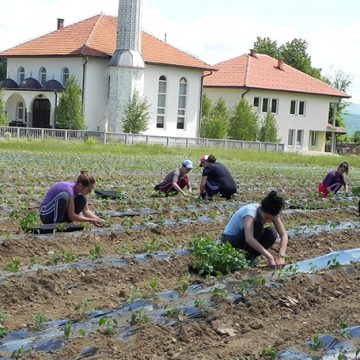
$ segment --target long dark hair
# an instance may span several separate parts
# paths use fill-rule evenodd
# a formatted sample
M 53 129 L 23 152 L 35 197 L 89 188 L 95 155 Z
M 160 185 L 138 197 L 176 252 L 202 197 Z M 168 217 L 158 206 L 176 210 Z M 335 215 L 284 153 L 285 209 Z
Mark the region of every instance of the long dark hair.
M 275 216 L 279 215 L 281 211 L 284 207 L 285 203 L 282 197 L 278 196 L 276 191 L 271 191 L 261 202 L 261 208 L 264 212 L 273 216 Z

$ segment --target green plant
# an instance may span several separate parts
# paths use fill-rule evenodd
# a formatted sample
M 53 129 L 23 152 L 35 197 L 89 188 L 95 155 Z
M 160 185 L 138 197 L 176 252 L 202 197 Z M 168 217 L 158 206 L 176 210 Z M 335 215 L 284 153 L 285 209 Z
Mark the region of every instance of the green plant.
M 21 347 L 13 351 L 10 356 L 11 359 L 20 359 L 25 353 L 26 352 L 24 346 L 21 346 Z
M 117 253 L 121 255 L 126 254 L 135 254 L 135 251 L 132 245 L 130 244 L 126 244 L 122 246 L 117 250 Z
M 152 239 L 150 242 L 145 244 L 144 247 L 144 251 L 149 253 L 150 252 L 155 252 L 159 250 L 159 244 L 157 239 Z
M 179 290 L 183 293 L 184 293 L 189 289 L 190 281 L 191 277 L 190 274 L 186 273 L 181 275 L 177 282 L 178 284 Z
M 78 315 L 79 314 L 82 317 L 89 308 L 89 305 L 92 300 L 88 299 L 83 299 L 85 300 L 81 300 L 77 305 L 75 305 L 74 309 Z
M 149 283 L 144 286 L 152 292 L 155 292 L 159 290 L 160 284 L 160 282 L 158 278 L 152 278 L 149 282 Z
M 140 296 L 140 292 L 138 287 L 133 287 L 130 291 L 126 298 L 126 302 L 127 302 L 131 304 L 135 301 L 136 298 Z
M 327 266 L 330 268 L 337 268 L 341 267 L 341 265 L 338 261 L 337 259 L 338 255 L 335 255 L 332 259 L 327 262 Z
M 236 249 L 229 243 L 217 243 L 213 238 L 203 235 L 198 238 L 191 240 L 189 249 L 196 259 L 192 267 L 201 275 L 214 274 L 218 275 L 221 274 L 226 274 L 247 267 L 249 263 L 244 252 Z
M 0 312 L 0 323 L 1 325 L 5 323 L 11 316 L 9 313 L 4 312 Z
M 40 313 L 41 314 L 36 314 L 33 319 L 34 319 L 34 322 L 32 327 L 34 331 L 35 330 L 38 331 L 42 329 L 42 325 L 43 323 L 48 321 L 48 319 L 45 315 Z
M 8 334 L 8 330 L 6 328 L 2 327 L 0 327 L 0 338 L 4 337 Z
M 348 323 L 344 320 L 340 320 L 339 324 L 340 332 L 342 335 L 347 336 L 348 334 Z
M 72 249 L 64 249 L 62 256 L 64 263 L 73 263 L 71 262 L 75 261 L 76 257 L 74 254 Z
M 19 271 L 19 270 L 21 266 L 21 261 L 16 257 L 12 257 L 11 260 L 11 262 L 5 265 L 4 270 L 11 272 L 15 272 Z
M 320 349 L 323 349 L 324 345 L 323 341 L 320 339 L 320 335 L 319 334 L 315 334 L 317 335 L 314 335 L 311 341 L 310 345 L 310 349 L 314 351 L 316 351 Z
M 83 329 L 79 329 L 79 336 L 82 337 L 86 337 L 86 331 Z
M 34 230 L 33 229 L 39 224 L 39 217 L 38 212 L 34 211 L 32 211 L 20 220 L 20 227 L 23 232 L 27 233 Z
M 221 289 L 218 287 L 214 287 L 214 289 L 212 291 L 211 300 L 216 301 L 221 301 L 225 300 L 228 294 L 227 290 L 223 289 Z
M 268 360 L 275 360 L 277 356 L 277 353 L 275 349 L 271 347 L 265 347 L 261 350 L 260 355 L 261 357 Z
M 184 316 L 185 316 L 183 312 L 179 309 L 175 308 L 171 309 L 168 309 L 166 315 L 169 317 L 181 322 L 184 320 Z
M 104 252 L 104 247 L 100 244 L 95 244 L 94 248 L 90 249 L 90 256 L 91 260 L 95 261 L 97 259 L 101 257 Z
M 115 333 L 116 329 L 118 326 L 117 320 L 112 318 L 109 318 L 108 316 L 104 316 L 99 319 L 98 323 L 101 328 L 101 326 L 105 326 L 105 328 L 104 333 L 107 335 L 112 335 Z
M 64 326 L 63 331 L 65 338 L 68 340 L 70 336 L 72 328 L 71 322 L 67 322 Z
M 150 323 L 150 321 L 149 317 L 145 314 L 145 310 L 142 308 L 140 308 L 133 312 L 130 320 L 130 324 L 133 325 L 142 324 L 146 324 Z

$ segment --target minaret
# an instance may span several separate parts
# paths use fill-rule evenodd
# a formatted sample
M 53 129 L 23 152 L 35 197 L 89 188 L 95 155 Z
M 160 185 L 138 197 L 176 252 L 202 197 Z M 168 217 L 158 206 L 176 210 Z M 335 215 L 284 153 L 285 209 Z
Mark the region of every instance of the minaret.
M 117 31 L 117 45 L 116 50 L 109 63 L 110 73 L 109 108 L 108 127 L 108 131 L 113 132 L 122 132 L 122 116 L 124 107 L 136 91 L 142 98 L 144 85 L 144 62 L 140 52 L 141 48 L 141 0 L 119 0 L 119 5 Z

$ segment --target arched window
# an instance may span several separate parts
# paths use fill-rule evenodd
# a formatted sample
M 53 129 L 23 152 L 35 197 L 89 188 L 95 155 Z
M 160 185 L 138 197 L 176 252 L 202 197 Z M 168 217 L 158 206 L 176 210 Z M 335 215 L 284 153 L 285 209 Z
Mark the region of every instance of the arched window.
M 66 84 L 67 80 L 68 82 L 69 76 L 69 69 L 66 67 L 64 67 L 62 71 L 62 84 L 65 88 Z
M 167 82 L 166 77 L 162 75 L 159 79 L 158 88 L 158 95 L 157 114 L 157 118 L 156 127 L 159 128 L 164 128 L 165 124 L 165 116 L 166 102 Z
M 20 102 L 18 102 L 16 109 L 16 120 L 18 121 L 22 121 L 22 123 L 25 119 L 25 109 L 24 104 L 21 100 Z
M 181 78 L 179 84 L 179 91 L 178 104 L 177 125 L 177 129 L 185 129 L 185 123 L 186 107 L 187 87 L 187 82 L 185 78 Z
M 39 81 L 42 86 L 45 86 L 47 80 L 46 69 L 43 67 L 41 67 L 39 71 Z
M 24 67 L 19 67 L 18 70 L 18 84 L 20 84 L 25 78 L 25 71 Z

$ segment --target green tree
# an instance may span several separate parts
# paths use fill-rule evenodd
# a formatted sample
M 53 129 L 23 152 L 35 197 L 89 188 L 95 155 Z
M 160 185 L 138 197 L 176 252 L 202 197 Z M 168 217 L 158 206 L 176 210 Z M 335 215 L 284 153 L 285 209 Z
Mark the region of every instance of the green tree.
M 277 122 L 275 116 L 269 112 L 268 112 L 264 119 L 262 120 L 260 129 L 259 134 L 259 141 L 264 142 L 278 142 L 278 131 Z
M 71 75 L 68 80 L 66 84 L 65 90 L 63 92 L 58 105 L 55 110 L 56 118 L 56 122 L 59 128 L 68 129 L 79 130 L 85 128 L 85 123 L 84 119 L 82 103 L 81 98 L 81 90 L 77 82 L 75 77 Z
M 329 77 L 330 86 L 331 85 L 341 91 L 346 93 L 348 89 L 352 83 L 353 76 L 351 74 L 347 74 L 341 70 L 337 70 L 332 76 Z M 344 114 L 348 105 L 345 101 L 340 100 L 337 105 L 336 110 L 336 118 L 335 122 L 336 126 L 345 128 Z M 334 110 L 334 106 L 335 105 L 331 104 L 329 116 L 329 122 L 332 123 L 332 119 Z
M 126 133 L 138 134 L 141 132 L 146 131 L 148 127 L 149 117 L 149 110 L 150 106 L 144 98 L 140 98 L 138 92 L 135 92 L 124 108 L 123 121 L 123 131 Z
M 7 63 L 6 59 L 0 59 L 0 81 L 5 79 L 6 77 L 6 71 Z
M 253 112 L 251 105 L 244 99 L 241 99 L 235 107 L 232 115 L 230 118 L 229 124 L 228 135 L 230 139 L 239 140 L 243 140 L 254 141 L 257 139 L 258 131 L 259 131 L 258 118 L 257 114 Z
M 213 105 L 212 102 L 206 94 L 202 94 L 201 114 L 201 120 L 200 137 L 204 138 L 206 137 L 207 125 L 210 120 L 210 116 Z
M 211 107 L 210 112 L 207 116 L 205 121 L 202 127 L 202 137 L 217 139 L 222 139 L 226 138 L 227 134 L 227 130 L 229 121 L 229 112 L 226 105 L 225 101 L 221 98 L 216 101 L 215 105 Z
M 310 55 L 307 52 L 308 45 L 307 41 L 303 39 L 298 39 L 296 38 L 291 41 L 286 43 L 279 48 L 280 57 L 284 60 L 285 63 L 293 67 L 298 70 L 303 72 L 315 78 L 322 79 L 321 74 L 321 69 L 312 67 Z
M 264 54 L 268 55 L 274 58 L 279 58 L 280 54 L 279 52 L 279 48 L 277 42 L 272 40 L 268 37 L 264 38 L 258 36 L 253 46 L 254 49 L 257 53 Z
M 5 105 L 2 96 L 3 96 L 2 91 L 0 88 L 0 126 L 7 126 L 9 124 L 7 115 L 5 111 Z

